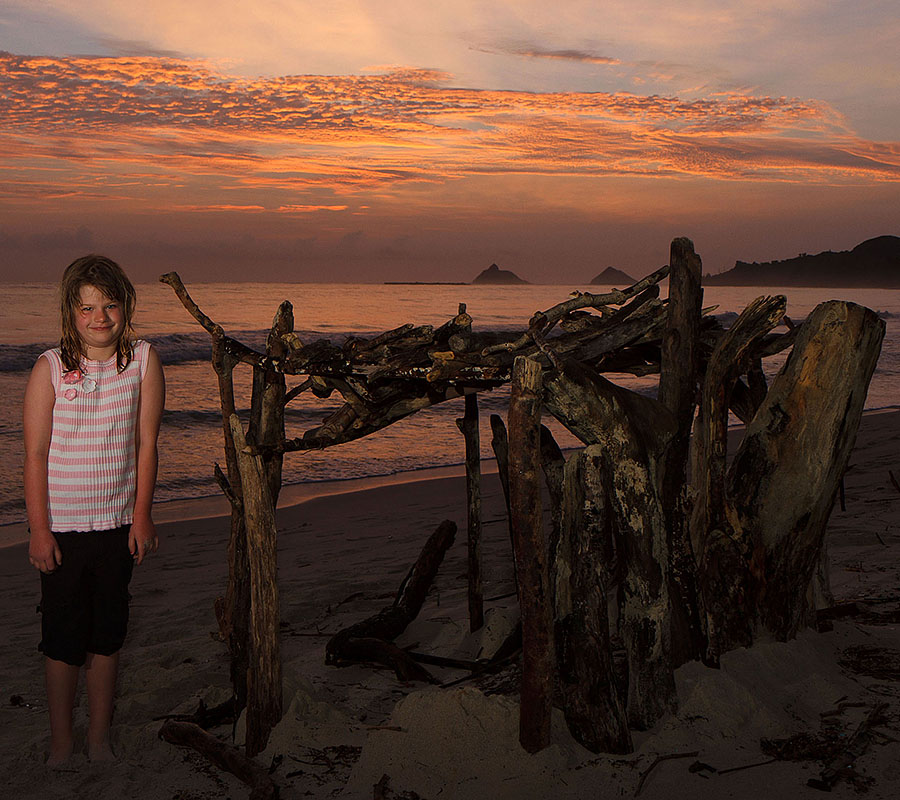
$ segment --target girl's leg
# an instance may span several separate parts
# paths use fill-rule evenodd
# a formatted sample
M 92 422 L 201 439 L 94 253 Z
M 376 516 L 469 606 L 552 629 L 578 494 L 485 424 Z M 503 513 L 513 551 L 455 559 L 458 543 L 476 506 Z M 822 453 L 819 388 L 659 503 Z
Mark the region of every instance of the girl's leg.
M 89 719 L 87 739 L 89 760 L 94 761 L 107 761 L 115 758 L 109 743 L 109 733 L 113 712 L 119 657 L 118 652 L 110 656 L 88 653 L 86 661 L 85 678 L 88 701 Z
M 45 660 L 45 678 L 51 729 L 50 750 L 47 763 L 51 766 L 57 766 L 63 764 L 73 752 L 73 739 L 72 720 L 75 695 L 80 668 L 48 657 Z

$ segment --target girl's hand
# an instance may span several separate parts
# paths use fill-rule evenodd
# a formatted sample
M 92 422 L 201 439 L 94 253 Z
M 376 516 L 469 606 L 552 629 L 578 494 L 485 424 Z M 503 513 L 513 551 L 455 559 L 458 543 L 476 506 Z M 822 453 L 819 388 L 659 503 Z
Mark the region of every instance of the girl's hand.
M 143 519 L 135 518 L 131 526 L 129 536 L 129 549 L 137 565 L 141 564 L 144 558 L 158 549 L 158 538 L 155 531 L 155 526 L 151 519 L 147 518 Z
M 32 533 L 29 545 L 29 562 L 37 569 L 46 574 L 52 573 L 62 562 L 62 554 L 56 539 L 48 529 L 47 531 L 40 533 Z

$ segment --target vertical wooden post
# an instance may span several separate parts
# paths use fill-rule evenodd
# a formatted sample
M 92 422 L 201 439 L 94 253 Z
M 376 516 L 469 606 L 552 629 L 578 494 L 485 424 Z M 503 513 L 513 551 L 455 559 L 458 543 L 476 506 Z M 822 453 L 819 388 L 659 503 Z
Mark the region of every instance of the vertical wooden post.
M 280 615 L 277 579 L 276 531 L 274 511 L 265 469 L 261 456 L 250 454 L 238 415 L 231 415 L 229 422 L 241 472 L 244 489 L 244 516 L 247 533 L 247 548 L 250 571 L 251 610 L 250 615 L 250 655 L 247 676 L 247 728 L 246 749 L 249 758 L 265 749 L 271 729 L 280 721 L 282 714 L 282 674 L 280 648 Z
M 520 742 L 526 751 L 534 753 L 549 745 L 553 689 L 555 676 L 551 594 L 547 553 L 542 527 L 542 507 L 539 476 L 541 467 L 540 452 L 540 422 L 542 398 L 542 371 L 539 362 L 519 355 L 514 362 L 509 412 L 509 469 L 511 520 L 518 577 L 518 594 L 522 619 L 523 661 L 520 706 Z
M 483 590 L 481 556 L 481 536 L 482 532 L 481 509 L 481 481 L 479 419 L 477 394 L 473 393 L 465 395 L 465 408 L 464 417 L 455 422 L 465 438 L 467 506 L 467 546 L 468 604 L 470 624 L 470 631 L 474 632 L 482 627 L 484 623 Z
M 677 238 L 671 243 L 667 323 L 662 340 L 658 399 L 672 414 L 677 428 L 664 456 L 660 498 L 667 520 L 667 534 L 669 557 L 669 597 L 671 606 L 672 644 L 672 660 L 675 667 L 699 657 L 703 651 L 703 636 L 700 618 L 696 573 L 696 563 L 690 539 L 687 494 L 687 471 L 689 458 L 690 434 L 693 422 L 698 371 L 698 348 L 702 299 L 700 258 L 694 251 L 693 243 L 688 238 Z
M 225 351 L 224 334 L 212 338 L 212 362 L 218 378 L 227 474 L 231 502 L 230 533 L 228 545 L 228 582 L 219 620 L 220 629 L 226 638 L 230 656 L 230 671 L 236 714 L 245 709 L 247 698 L 247 672 L 249 661 L 250 580 L 243 506 L 243 492 L 240 468 L 230 425 L 231 416 L 235 414 L 233 374 L 237 361 Z

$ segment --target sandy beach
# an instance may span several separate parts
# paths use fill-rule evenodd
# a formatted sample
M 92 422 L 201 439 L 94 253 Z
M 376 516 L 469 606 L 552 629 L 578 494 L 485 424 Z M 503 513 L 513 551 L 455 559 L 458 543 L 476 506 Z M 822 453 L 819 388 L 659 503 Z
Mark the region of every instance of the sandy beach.
M 626 756 L 593 755 L 571 740 L 561 716 L 554 721 L 552 746 L 531 757 L 517 746 L 518 718 L 513 671 L 445 688 L 401 684 L 390 670 L 368 666 L 327 667 L 323 650 L 330 635 L 388 605 L 425 540 L 444 518 L 460 527 L 422 612 L 398 642 L 424 652 L 469 659 L 491 654 L 516 620 L 511 558 L 504 504 L 496 475 L 485 475 L 483 509 L 487 627 L 470 636 L 466 616 L 464 479 L 454 476 L 387 485 L 308 500 L 279 511 L 279 581 L 282 609 L 285 714 L 258 763 L 269 769 L 284 798 L 320 797 L 373 798 L 373 786 L 388 775 L 387 797 L 474 800 L 492 798 L 745 798 L 814 798 L 821 793 L 805 784 L 824 768 L 817 760 L 771 760 L 760 741 L 839 730 L 849 735 L 879 703 L 887 707 L 852 772 L 834 786 L 835 797 L 895 798 L 900 790 L 900 492 L 890 483 L 889 470 L 900 480 L 900 409 L 865 414 L 846 480 L 845 512 L 836 504 L 828 527 L 832 587 L 837 602 L 863 601 L 858 614 L 835 619 L 832 632 L 808 632 L 789 643 L 764 642 L 726 655 L 719 671 L 691 662 L 677 672 L 680 711 L 635 738 L 635 752 Z M 0 780 L 11 798 L 138 798 L 174 800 L 248 796 L 247 787 L 194 753 L 159 740 L 160 718 L 222 701 L 230 694 L 227 652 L 217 638 L 213 602 L 225 589 L 228 524 L 225 518 L 197 518 L 185 508 L 180 519 L 160 522 L 161 551 L 134 571 L 131 627 L 123 655 L 112 742 L 119 760 L 111 765 L 91 765 L 82 753 L 86 706 L 82 695 L 76 709 L 77 753 L 63 770 L 46 769 L 47 724 L 39 641 L 39 583 L 21 544 L 0 549 L 0 578 L 4 585 L 3 648 L 0 652 Z M 434 668 L 437 679 L 449 683 L 467 673 Z M 213 731 L 231 742 L 229 727 Z

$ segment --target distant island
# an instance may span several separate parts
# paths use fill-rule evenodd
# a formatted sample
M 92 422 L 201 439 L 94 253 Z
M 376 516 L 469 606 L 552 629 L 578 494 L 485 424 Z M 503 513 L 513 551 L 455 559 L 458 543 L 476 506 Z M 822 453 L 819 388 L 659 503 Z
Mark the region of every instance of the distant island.
M 708 286 L 721 285 L 766 286 L 774 288 L 783 286 L 900 288 L 900 237 L 885 235 L 864 241 L 849 251 L 832 252 L 828 251 L 814 255 L 802 254 L 794 258 L 764 263 L 736 261 L 734 268 L 723 273 L 704 276 L 703 283 Z
M 431 286 L 454 285 L 452 286 L 465 285 L 469 285 L 465 282 L 437 281 L 384 281 L 382 285 L 400 285 Z
M 637 281 L 626 273 L 611 266 L 605 269 L 589 282 L 593 284 L 616 287 L 628 287 L 634 285 Z
M 473 279 L 472 284 L 502 284 L 506 285 L 521 284 L 528 284 L 528 282 L 518 276 L 512 271 L 501 269 L 494 263 Z

